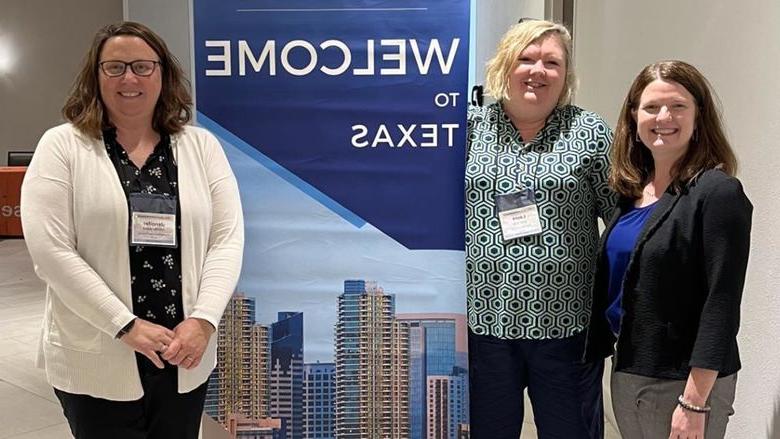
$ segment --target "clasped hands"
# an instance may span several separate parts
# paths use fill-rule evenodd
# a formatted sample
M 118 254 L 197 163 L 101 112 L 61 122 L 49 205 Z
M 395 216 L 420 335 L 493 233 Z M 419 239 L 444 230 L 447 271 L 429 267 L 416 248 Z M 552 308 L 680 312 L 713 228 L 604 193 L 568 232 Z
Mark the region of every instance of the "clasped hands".
M 121 337 L 121 340 L 153 362 L 157 368 L 164 368 L 163 359 L 171 364 L 187 369 L 191 369 L 198 366 L 206 349 L 209 340 L 215 329 L 208 321 L 196 318 L 188 318 L 181 322 L 172 330 L 137 317 L 134 325 L 128 333 Z

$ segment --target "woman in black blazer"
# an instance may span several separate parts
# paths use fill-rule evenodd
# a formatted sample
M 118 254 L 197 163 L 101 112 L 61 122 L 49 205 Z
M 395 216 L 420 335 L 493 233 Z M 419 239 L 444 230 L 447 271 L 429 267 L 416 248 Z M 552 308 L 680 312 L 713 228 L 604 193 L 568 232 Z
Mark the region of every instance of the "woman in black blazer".
M 695 67 L 680 61 L 661 61 L 645 67 L 635 79 L 626 98 L 615 133 L 610 185 L 623 199 L 602 238 L 597 264 L 592 313 L 585 356 L 590 361 L 613 354 L 612 401 L 620 432 L 626 439 L 690 438 L 723 439 L 734 400 L 736 373 L 741 368 L 736 337 L 739 326 L 739 310 L 749 252 L 752 206 L 735 176 L 737 161 L 726 138 L 709 83 Z

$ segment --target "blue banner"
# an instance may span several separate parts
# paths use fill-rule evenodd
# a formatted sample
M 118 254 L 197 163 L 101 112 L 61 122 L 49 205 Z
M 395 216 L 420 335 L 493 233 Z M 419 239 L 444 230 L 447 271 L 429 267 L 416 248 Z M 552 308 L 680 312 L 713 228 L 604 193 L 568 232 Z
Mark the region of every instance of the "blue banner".
M 220 363 L 210 383 L 206 411 L 234 431 L 284 438 L 325 437 L 386 437 L 390 438 L 465 437 L 468 427 L 468 395 L 463 264 L 463 178 L 469 46 L 469 0 L 221 0 L 193 0 L 197 122 L 220 137 L 239 182 L 246 221 L 245 260 L 238 293 L 231 302 L 220 327 Z
M 468 3 L 462 0 L 410 1 L 233 1 L 196 2 L 196 75 L 198 110 L 318 191 L 319 200 L 356 224 L 367 221 L 410 249 L 463 249 L 462 189 L 451 184 L 463 173 L 465 90 L 468 72 Z M 337 209 L 334 202 L 353 214 Z M 345 177 L 344 169 L 356 170 Z

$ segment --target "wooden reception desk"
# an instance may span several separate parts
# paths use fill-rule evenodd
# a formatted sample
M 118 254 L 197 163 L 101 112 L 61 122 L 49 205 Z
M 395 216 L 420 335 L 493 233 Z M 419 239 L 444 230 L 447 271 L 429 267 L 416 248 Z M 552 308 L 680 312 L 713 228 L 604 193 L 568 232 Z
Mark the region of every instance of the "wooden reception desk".
M 0 237 L 22 237 L 22 230 L 20 218 L 20 201 L 21 185 L 27 167 L 0 167 Z

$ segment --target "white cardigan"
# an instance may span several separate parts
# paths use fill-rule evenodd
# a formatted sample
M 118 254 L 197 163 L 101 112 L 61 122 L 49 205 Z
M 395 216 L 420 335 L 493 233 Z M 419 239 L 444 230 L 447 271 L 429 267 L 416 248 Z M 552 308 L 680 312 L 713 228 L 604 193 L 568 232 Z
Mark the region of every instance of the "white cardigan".
M 133 318 L 129 260 L 127 203 L 119 179 L 102 140 L 90 138 L 68 123 L 48 130 L 41 138 L 22 184 L 21 216 L 25 239 L 38 276 L 46 283 L 46 305 L 37 365 L 44 365 L 50 385 L 63 391 L 120 401 L 138 400 L 143 394 L 134 353 L 129 346 L 113 337 Z M 181 260 L 184 316 L 204 319 L 217 327 L 238 280 L 243 252 L 243 220 L 237 184 L 220 144 L 213 135 L 201 128 L 186 126 L 181 133 L 172 136 L 173 153 L 177 160 L 181 223 Z M 180 393 L 190 392 L 204 382 L 216 366 L 216 332 L 211 338 L 200 365 L 192 370 L 178 369 L 178 389 Z

